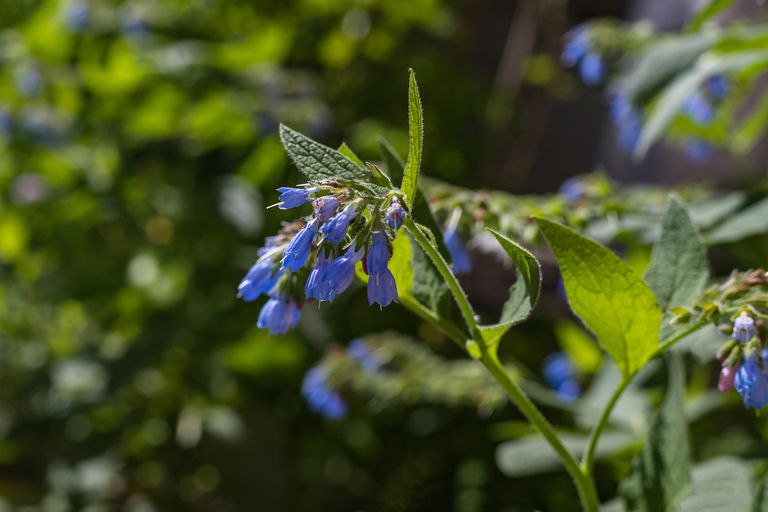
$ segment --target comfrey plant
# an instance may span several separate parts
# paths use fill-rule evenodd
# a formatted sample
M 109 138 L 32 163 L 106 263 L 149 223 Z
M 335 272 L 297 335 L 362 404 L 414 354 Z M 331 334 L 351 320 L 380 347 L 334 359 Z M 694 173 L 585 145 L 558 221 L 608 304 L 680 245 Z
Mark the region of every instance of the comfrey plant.
M 357 341 L 308 373 L 301 389 L 312 409 L 333 420 L 347 414 L 346 389 L 391 393 L 417 381 L 431 398 L 452 402 L 470 396 L 481 412 L 495 409 L 505 395 L 538 433 L 573 479 L 584 511 L 597 512 L 609 496 L 598 496 L 594 467 L 603 435 L 623 394 L 632 387 L 635 377 L 655 359 L 668 362 L 667 392 L 642 450 L 620 491 L 628 510 L 674 510 L 685 504 L 697 471 L 691 467 L 684 413 L 685 376 L 676 345 L 714 324 L 733 337 L 720 352 L 723 367 L 718 387 L 723 391 L 735 386 L 748 408 L 760 408 L 768 403 L 768 361 L 764 352 L 768 281 L 764 270 L 733 274 L 725 283 L 707 286 L 710 276 L 705 247 L 685 204 L 674 195 L 667 200 L 648 269 L 643 277 L 608 248 L 561 223 L 543 216 L 527 217 L 524 228 L 503 220 L 502 212 L 493 212 L 493 194 L 469 195 L 477 209 L 470 217 L 461 205 L 433 196 L 428 203 L 419 183 L 423 133 L 422 107 L 413 71 L 409 83 L 409 142 L 406 163 L 385 147 L 384 167 L 360 161 L 344 144 L 338 152 L 284 126 L 280 130 L 282 143 L 308 183 L 280 190 L 278 209 L 311 208 L 312 213 L 288 224 L 267 241 L 239 287 L 239 296 L 248 302 L 268 296 L 258 316 L 258 325 L 280 335 L 298 323 L 301 307 L 309 301 L 331 302 L 357 278 L 367 284 L 368 303 L 385 307 L 396 301 L 457 343 L 471 359 L 467 365 L 448 365 L 403 341 Z M 576 439 L 554 426 L 534 401 L 571 407 L 582 391 L 569 359 L 557 354 L 545 360 L 544 379 L 550 388 L 531 386 L 524 371 L 499 359 L 499 346 L 512 327 L 529 318 L 541 290 L 541 268 L 534 254 L 498 231 L 485 227 L 514 265 L 517 276 L 498 320 L 483 319 L 474 309 L 455 274 L 471 269 L 464 244 L 465 234 L 484 221 L 513 232 L 522 231 L 529 242 L 546 242 L 557 260 L 569 306 L 612 361 L 615 387 L 607 396 L 601 392 L 583 436 Z M 572 183 L 550 216 L 560 218 L 565 208 L 583 212 L 575 217 L 583 220 L 591 196 L 604 197 L 607 189 L 598 182 Z M 435 206 L 443 227 L 436 222 L 429 203 Z M 532 211 L 548 212 L 534 203 Z M 498 385 L 489 391 L 489 378 Z

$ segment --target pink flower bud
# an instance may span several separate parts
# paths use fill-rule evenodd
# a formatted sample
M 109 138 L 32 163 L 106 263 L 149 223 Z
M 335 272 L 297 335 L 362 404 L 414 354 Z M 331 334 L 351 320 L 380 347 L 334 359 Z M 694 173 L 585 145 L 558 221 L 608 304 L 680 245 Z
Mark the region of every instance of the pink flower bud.
M 718 383 L 718 390 L 721 392 L 726 392 L 733 389 L 735 377 L 739 367 L 734 367 L 726 365 L 722 367 L 719 378 Z

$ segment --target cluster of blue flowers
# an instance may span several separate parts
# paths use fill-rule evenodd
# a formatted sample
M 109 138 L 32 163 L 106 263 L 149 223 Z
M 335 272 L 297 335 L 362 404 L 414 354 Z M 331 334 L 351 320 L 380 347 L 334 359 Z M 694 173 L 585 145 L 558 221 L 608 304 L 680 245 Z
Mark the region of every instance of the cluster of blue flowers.
M 578 26 L 571 30 L 566 36 L 566 42 L 562 54 L 562 59 L 563 63 L 570 67 L 578 67 L 580 75 L 585 84 L 592 86 L 598 85 L 604 81 L 606 76 L 606 68 L 601 56 L 594 51 L 594 46 L 589 31 L 583 26 Z
M 768 353 L 757 336 L 758 332 L 753 318 L 744 310 L 734 321 L 732 336 L 732 340 L 725 344 L 718 353 L 718 359 L 723 361 L 718 383 L 718 388 L 722 393 L 735 388 L 742 398 L 746 408 L 760 409 L 768 404 Z
M 307 300 L 326 301 L 331 302 L 352 284 L 357 263 L 362 261 L 363 270 L 368 274 L 368 304 L 378 303 L 382 308 L 397 300 L 398 293 L 394 277 L 388 267 L 392 252 L 391 241 L 404 222 L 406 213 L 398 196 L 390 193 L 386 198 L 374 198 L 334 180 L 296 187 L 279 187 L 280 197 L 276 206 L 285 210 L 311 203 L 314 214 L 286 226 L 276 236 L 268 237 L 264 247 L 259 250 L 259 258 L 239 284 L 238 296 L 249 303 L 266 294 L 270 298 L 260 312 L 257 325 L 273 334 L 284 334 L 299 321 L 301 305 Z
M 610 110 L 612 118 L 617 128 L 619 145 L 623 150 L 630 152 L 634 150 L 639 141 L 643 123 L 643 119 L 642 112 L 631 101 L 626 94 L 619 92 L 612 97 Z
M 340 394 L 329 386 L 327 371 L 322 367 L 318 366 L 310 369 L 305 376 L 302 386 L 302 393 L 311 410 L 328 419 L 337 420 L 346 415 L 347 411 L 346 403 Z M 381 366 L 381 360 L 364 339 L 355 339 L 350 342 L 347 348 L 347 353 L 360 364 L 364 370 L 373 372 L 378 371 Z
M 545 381 L 554 391 L 560 400 L 567 402 L 571 402 L 577 399 L 581 393 L 581 387 L 576 377 L 572 363 L 565 353 L 557 352 L 549 356 L 545 359 L 543 372 Z

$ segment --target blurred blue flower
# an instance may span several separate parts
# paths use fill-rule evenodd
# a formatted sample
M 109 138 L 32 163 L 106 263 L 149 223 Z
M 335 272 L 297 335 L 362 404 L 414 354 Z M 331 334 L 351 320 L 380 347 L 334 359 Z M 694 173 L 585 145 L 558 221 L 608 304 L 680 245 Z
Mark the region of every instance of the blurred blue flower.
M 328 387 L 327 380 L 327 376 L 325 370 L 319 367 L 314 367 L 309 370 L 305 376 L 302 386 L 302 393 L 306 400 L 311 410 L 329 419 L 337 420 L 346 415 L 347 409 L 345 402 L 339 394 Z
M 561 59 L 564 64 L 568 66 L 576 66 L 586 55 L 589 51 L 590 45 L 588 34 L 584 26 L 578 26 L 571 30 L 566 36 L 566 42 L 562 54 Z
M 707 79 L 705 83 L 705 88 L 712 98 L 718 101 L 722 100 L 728 93 L 730 86 L 729 80 L 724 75 L 716 75 Z
M 405 217 L 405 212 L 398 198 L 394 197 L 386 211 L 386 223 L 389 228 L 396 231 L 403 225 Z
M 594 53 L 589 53 L 581 60 L 580 67 L 580 74 L 585 84 L 592 86 L 599 85 L 605 79 L 606 71 L 602 58 L 598 55 Z
M 277 296 L 269 299 L 260 312 L 257 323 L 257 327 L 268 329 L 271 334 L 284 334 L 290 329 L 296 326 L 300 316 L 300 312 L 297 305 L 294 301 Z
M 713 107 L 705 96 L 699 92 L 693 92 L 686 100 L 684 104 L 684 109 L 688 116 L 694 121 L 699 124 L 706 125 L 712 123 L 715 117 L 715 111 Z
M 42 76 L 37 66 L 35 65 L 27 64 L 17 69 L 14 76 L 14 82 L 17 89 L 26 97 L 33 97 L 38 95 L 41 91 L 43 83 L 42 80 Z
M 364 339 L 358 338 L 351 341 L 347 347 L 347 351 L 354 359 L 358 361 L 363 368 L 370 371 L 378 370 L 381 365 L 381 362 L 374 352 L 370 348 L 368 342 Z
M 320 231 L 324 235 L 325 240 L 333 244 L 338 244 L 343 241 L 352 220 L 354 220 L 357 215 L 356 205 L 348 204 L 344 209 L 333 217 L 321 227 Z
M 685 146 L 685 151 L 688 157 L 698 162 L 705 162 L 709 160 L 714 156 L 715 148 L 708 142 L 702 139 L 694 139 L 687 142 Z
M 640 136 L 642 129 L 642 114 L 630 101 L 625 94 L 619 93 L 614 95 L 611 101 L 611 116 L 618 128 L 618 138 L 620 147 L 626 151 L 633 151 L 639 141 Z
M 544 377 L 546 382 L 555 392 L 560 399 L 566 402 L 571 402 L 578 398 L 582 392 L 579 384 L 575 377 L 573 366 L 565 353 L 557 352 L 547 357 L 544 362 Z
M 586 191 L 586 187 L 584 181 L 581 177 L 572 177 L 565 180 L 561 185 L 559 189 L 559 194 L 563 196 L 567 200 L 571 202 L 575 202 L 584 197 Z
M 750 315 L 746 312 L 741 312 L 734 322 L 732 334 L 732 338 L 736 339 L 744 343 L 749 342 L 757 333 L 754 321 Z
M 318 232 L 318 227 L 317 220 L 313 219 L 298 232 L 285 249 L 282 260 L 282 264 L 283 268 L 288 268 L 293 271 L 300 269 L 306 262 L 310 254 L 313 242 Z
M 281 187 L 276 190 L 280 192 L 278 208 L 283 210 L 290 209 L 303 205 L 308 201 L 311 194 L 317 191 L 317 188 L 311 188 L 307 189 L 288 187 Z
M 455 227 L 449 227 L 444 234 L 444 241 L 452 260 L 452 268 L 455 274 L 467 273 L 471 271 L 472 267 L 471 260 L 468 252 L 461 240 Z
M 759 409 L 768 404 L 768 372 L 766 369 L 765 353 L 759 355 L 755 353 L 746 358 L 736 374 L 734 383 L 737 391 L 742 397 L 745 407 L 750 408 Z

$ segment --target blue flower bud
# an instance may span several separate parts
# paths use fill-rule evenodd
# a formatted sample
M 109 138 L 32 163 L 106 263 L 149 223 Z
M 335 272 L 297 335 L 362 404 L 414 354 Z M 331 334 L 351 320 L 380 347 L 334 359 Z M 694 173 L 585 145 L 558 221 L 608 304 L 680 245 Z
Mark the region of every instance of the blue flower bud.
M 453 270 L 455 274 L 467 273 L 471 271 L 472 266 L 469 254 L 462 242 L 455 227 L 449 227 L 444 234 L 444 241 L 451 257 Z
M 394 231 L 396 231 L 403 225 L 405 216 L 405 211 L 400 203 L 398 198 L 394 197 L 386 211 L 386 223 L 388 227 Z
M 297 233 L 285 249 L 282 260 L 282 267 L 295 271 L 301 268 L 306 262 L 311 251 L 312 245 L 318 231 L 317 221 L 313 219 Z
M 754 321 L 748 313 L 743 311 L 735 320 L 733 327 L 732 338 L 736 339 L 744 343 L 749 342 L 757 333 Z
M 357 216 L 357 212 L 355 206 L 351 204 L 346 206 L 343 210 L 332 218 L 321 227 L 320 231 L 324 235 L 325 240 L 333 244 L 337 244 L 341 243 L 346 235 L 347 231 L 352 220 Z
M 762 369 L 758 354 L 753 354 L 746 359 L 736 374 L 734 382 L 736 390 L 742 397 L 745 407 L 750 408 L 759 409 L 768 404 L 768 372 L 765 368 L 765 360 L 762 361 L 763 367 Z
M 278 208 L 283 210 L 290 209 L 303 205 L 308 201 L 311 194 L 317 191 L 317 188 L 304 189 L 288 187 L 281 187 L 276 190 L 280 192 Z
M 269 330 L 270 334 L 284 334 L 298 323 L 300 312 L 295 302 L 286 298 L 278 297 L 274 297 L 269 299 L 263 307 L 258 317 L 257 326 L 260 328 L 265 328 Z
M 273 258 L 274 254 L 266 254 L 260 258 L 250 269 L 246 275 L 239 284 L 238 289 L 238 296 L 247 302 L 254 301 L 263 294 L 267 294 L 274 286 L 284 271 L 278 268 Z
M 580 74 L 585 84 L 592 86 L 599 85 L 604 80 L 606 72 L 604 64 L 600 56 L 594 53 L 588 53 L 582 60 L 580 66 Z
M 328 387 L 326 371 L 319 367 L 314 367 L 307 372 L 302 385 L 302 393 L 306 400 L 311 410 L 329 419 L 337 420 L 345 416 L 347 408 L 345 403 L 340 395 Z
M 68 6 L 65 12 L 66 23 L 71 30 L 77 32 L 84 30 L 88 26 L 90 19 L 90 12 L 89 7 L 86 3 L 77 1 Z
M 327 195 L 314 199 L 312 202 L 316 217 L 321 221 L 324 222 L 328 221 L 335 212 L 338 206 L 338 199 L 332 195 Z

